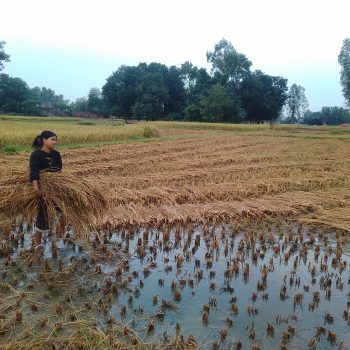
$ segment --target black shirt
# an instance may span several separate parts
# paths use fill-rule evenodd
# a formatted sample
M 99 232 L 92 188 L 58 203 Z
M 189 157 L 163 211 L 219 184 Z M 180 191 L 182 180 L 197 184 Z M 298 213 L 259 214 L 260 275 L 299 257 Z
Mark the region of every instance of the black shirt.
M 60 171 L 62 168 L 62 163 L 61 156 L 59 152 L 53 149 L 49 154 L 39 149 L 32 151 L 30 158 L 30 181 L 39 180 L 39 172 L 43 170 Z

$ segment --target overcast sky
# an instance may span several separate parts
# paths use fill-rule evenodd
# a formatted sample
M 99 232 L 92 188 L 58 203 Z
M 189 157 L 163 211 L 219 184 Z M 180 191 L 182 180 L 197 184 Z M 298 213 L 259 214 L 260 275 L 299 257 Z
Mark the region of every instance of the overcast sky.
M 5 50 L 11 57 L 11 62 L 7 63 L 3 72 L 23 79 L 31 86 L 50 87 L 70 100 L 87 95 L 91 87 L 102 87 L 107 77 L 121 65 L 136 65 L 140 62 L 156 62 L 178 66 L 187 60 L 198 66 L 209 68 L 206 59 L 206 52 L 214 50 L 214 45 L 223 38 L 231 42 L 236 50 L 246 55 L 253 62 L 253 69 L 259 69 L 270 75 L 278 75 L 288 79 L 289 86 L 294 83 L 304 86 L 311 110 L 317 111 L 323 106 L 344 106 L 339 80 L 340 67 L 336 61 L 344 39 L 350 36 L 349 14 L 350 10 L 350 0 L 239 0 L 198 1 L 194 0 L 129 0 L 125 1 L 113 0 L 84 1 L 80 0 L 1 0 L 0 39 L 6 41 Z

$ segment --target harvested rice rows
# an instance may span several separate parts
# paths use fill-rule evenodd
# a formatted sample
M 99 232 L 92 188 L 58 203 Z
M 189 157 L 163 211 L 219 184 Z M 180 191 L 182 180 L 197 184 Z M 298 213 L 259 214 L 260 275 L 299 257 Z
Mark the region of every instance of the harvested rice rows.
M 106 219 L 116 226 L 143 225 L 155 225 L 161 222 L 193 221 L 198 222 L 209 219 L 223 219 L 246 215 L 292 215 L 304 220 L 309 220 L 348 229 L 349 225 L 344 215 L 336 216 L 334 222 L 328 216 L 339 208 L 346 213 L 350 206 L 349 196 L 350 186 L 350 143 L 345 141 L 325 139 L 321 140 L 278 137 L 240 136 L 221 136 L 209 137 L 204 135 L 199 138 L 170 141 L 118 145 L 62 151 L 65 171 L 80 177 L 101 182 L 110 193 L 114 205 L 106 215 Z M 28 155 L 6 156 L 1 163 L 2 170 L 15 163 L 20 168 L 26 165 Z

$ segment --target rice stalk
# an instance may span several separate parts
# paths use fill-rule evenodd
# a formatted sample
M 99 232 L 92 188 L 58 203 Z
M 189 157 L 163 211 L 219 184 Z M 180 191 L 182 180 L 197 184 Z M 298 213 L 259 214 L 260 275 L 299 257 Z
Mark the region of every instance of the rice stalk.
M 103 191 L 97 182 L 64 173 L 43 171 L 40 175 L 40 187 L 43 194 L 42 199 L 36 198 L 33 187 L 28 178 L 27 174 L 14 173 L 8 178 L 1 180 L 0 185 L 0 204 L 1 222 L 7 226 L 11 223 L 13 225 L 19 225 L 25 222 L 31 223 L 36 220 L 41 203 L 44 202 L 47 208 L 48 219 L 52 226 L 56 219 L 56 212 L 58 208 L 66 218 L 69 224 L 77 235 L 87 240 L 91 231 L 95 230 L 102 224 L 104 215 L 109 207 L 109 201 L 106 192 Z

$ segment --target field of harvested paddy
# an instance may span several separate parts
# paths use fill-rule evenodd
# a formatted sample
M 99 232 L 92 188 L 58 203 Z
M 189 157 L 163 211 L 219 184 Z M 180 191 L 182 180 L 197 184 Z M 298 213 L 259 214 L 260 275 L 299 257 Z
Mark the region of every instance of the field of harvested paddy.
M 101 325 L 111 325 L 111 318 L 117 320 L 113 335 L 128 341 L 123 346 L 134 348 L 152 348 L 152 343 L 163 349 L 199 348 L 204 349 L 321 349 L 346 348 L 350 342 L 347 331 L 349 326 L 349 251 L 348 232 L 350 228 L 350 142 L 346 139 L 289 137 L 205 132 L 192 132 L 185 137 L 166 140 L 61 150 L 65 172 L 101 183 L 109 192 L 114 204 L 105 215 L 105 229 L 100 239 L 92 238 L 92 246 L 96 252 L 95 260 L 75 246 L 65 248 L 54 258 L 49 248 L 45 259 L 37 259 L 28 252 L 12 267 L 15 254 L 5 256 L 1 261 L 3 302 L 0 307 L 1 332 L 5 337 L 20 331 L 18 339 L 29 339 L 23 333 L 28 319 L 33 319 L 32 303 L 38 304 L 38 319 L 47 317 L 44 327 L 31 325 L 36 333 L 35 343 L 51 347 L 53 342 L 65 348 L 78 348 L 65 329 L 72 327 L 81 344 L 90 337 L 101 337 L 93 327 L 86 329 L 84 322 L 89 317 Z M 26 171 L 28 154 L 3 155 L 0 162 L 1 176 L 9 176 L 10 169 Z M 30 233 L 14 233 L 17 249 L 30 239 Z M 8 321 L 17 318 L 20 307 L 23 319 L 14 326 Z M 24 348 L 24 343 L 12 343 L 6 349 Z M 110 259 L 111 255 L 105 252 L 115 252 L 116 261 Z M 101 341 L 105 349 L 114 347 Z
M 254 217 L 286 215 L 306 222 L 319 223 L 347 230 L 350 228 L 349 216 L 350 174 L 350 142 L 346 140 L 290 138 L 284 137 L 221 135 L 215 136 L 202 134 L 201 137 L 145 143 L 123 144 L 100 147 L 61 151 L 64 163 L 64 171 L 102 183 L 109 191 L 114 200 L 115 205 L 106 215 L 106 220 L 116 227 L 142 226 L 146 225 L 155 226 L 161 223 L 202 223 L 207 220 L 224 220 L 242 216 L 250 216 Z M 23 154 L 2 157 L 1 169 L 20 168 L 25 169 L 28 155 Z

